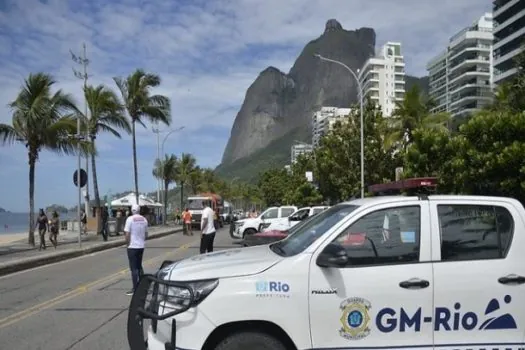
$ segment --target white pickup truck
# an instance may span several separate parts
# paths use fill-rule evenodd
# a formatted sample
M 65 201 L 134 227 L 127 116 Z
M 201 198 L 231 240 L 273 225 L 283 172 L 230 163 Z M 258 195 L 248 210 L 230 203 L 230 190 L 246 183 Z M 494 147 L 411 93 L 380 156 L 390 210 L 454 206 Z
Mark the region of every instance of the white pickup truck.
M 525 209 L 521 203 L 508 197 L 455 196 L 408 197 L 398 196 L 366 198 L 338 204 L 313 217 L 287 238 L 273 244 L 214 252 L 168 263 L 155 275 L 144 275 L 132 299 L 128 317 L 128 340 L 131 350 L 164 350 L 187 349 L 225 350 L 371 349 L 453 350 L 508 349 L 525 349 Z M 151 319 L 151 325 L 144 330 L 145 319 Z
M 270 231 L 274 230 L 281 231 L 287 231 L 294 226 L 307 218 L 320 213 L 329 207 L 326 206 L 315 206 L 311 207 L 304 207 L 299 209 L 288 217 L 279 219 L 274 221 L 265 227 L 263 227 L 262 231 Z
M 235 239 L 243 239 L 247 235 L 254 234 L 261 231 L 265 225 L 269 225 L 273 222 L 282 218 L 286 218 L 296 211 L 297 211 L 297 206 L 282 206 L 280 207 L 271 207 L 267 209 L 261 214 L 255 218 L 248 218 L 240 220 L 234 222 L 235 226 L 230 232 L 231 237 Z

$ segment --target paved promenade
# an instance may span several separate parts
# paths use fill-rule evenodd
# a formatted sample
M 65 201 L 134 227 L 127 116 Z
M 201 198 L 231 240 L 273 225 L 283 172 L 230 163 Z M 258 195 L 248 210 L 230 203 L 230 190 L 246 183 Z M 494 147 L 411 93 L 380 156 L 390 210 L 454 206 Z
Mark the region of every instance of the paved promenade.
M 125 247 L 118 247 L 76 258 L 0 277 L 0 348 L 22 350 L 92 350 L 129 349 L 126 336 L 127 309 L 131 298 L 124 293 L 131 288 L 131 283 Z M 176 259 L 198 254 L 199 235 L 191 236 L 183 236 L 181 232 L 148 241 L 144 259 L 145 273 L 155 272 L 163 260 Z M 218 231 L 215 245 L 217 250 L 233 247 L 227 227 Z

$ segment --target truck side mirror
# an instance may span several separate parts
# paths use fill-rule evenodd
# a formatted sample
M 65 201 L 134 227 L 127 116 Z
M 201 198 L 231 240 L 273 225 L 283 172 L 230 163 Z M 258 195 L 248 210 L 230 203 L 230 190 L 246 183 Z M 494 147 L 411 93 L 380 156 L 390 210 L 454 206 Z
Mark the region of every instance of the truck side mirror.
M 316 263 L 319 267 L 325 267 L 323 268 L 334 267 L 339 268 L 347 265 L 349 261 L 349 258 L 345 249 L 339 244 L 331 242 L 328 246 L 327 245 L 317 258 Z

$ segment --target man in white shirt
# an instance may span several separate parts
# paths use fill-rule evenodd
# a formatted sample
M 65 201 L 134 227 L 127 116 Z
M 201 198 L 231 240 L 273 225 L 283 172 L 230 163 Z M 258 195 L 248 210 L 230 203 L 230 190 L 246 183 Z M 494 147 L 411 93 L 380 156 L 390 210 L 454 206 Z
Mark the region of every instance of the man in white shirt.
M 210 252 L 213 252 L 213 245 L 216 231 L 214 223 L 214 212 L 207 201 L 204 201 L 201 221 L 201 232 L 200 253 L 202 254 Z
M 140 278 L 143 273 L 142 262 L 145 244 L 145 240 L 147 239 L 148 227 L 148 220 L 140 214 L 140 205 L 133 204 L 131 210 L 132 215 L 126 219 L 124 230 L 127 244 L 127 252 L 131 274 L 132 277 L 133 289 L 126 294 L 132 296 L 139 283 Z

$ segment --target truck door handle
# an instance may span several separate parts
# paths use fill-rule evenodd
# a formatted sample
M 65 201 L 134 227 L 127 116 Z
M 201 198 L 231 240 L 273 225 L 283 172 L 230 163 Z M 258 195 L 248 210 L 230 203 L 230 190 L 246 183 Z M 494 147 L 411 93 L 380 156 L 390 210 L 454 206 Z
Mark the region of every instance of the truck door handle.
M 498 281 L 499 283 L 507 285 L 508 284 L 513 285 L 517 285 L 524 284 L 525 282 L 525 277 L 514 274 L 511 274 L 504 277 L 499 278 Z
M 426 288 L 430 285 L 429 281 L 420 279 L 418 278 L 414 278 L 409 280 L 400 282 L 399 285 L 401 288 L 410 289 L 421 289 Z

